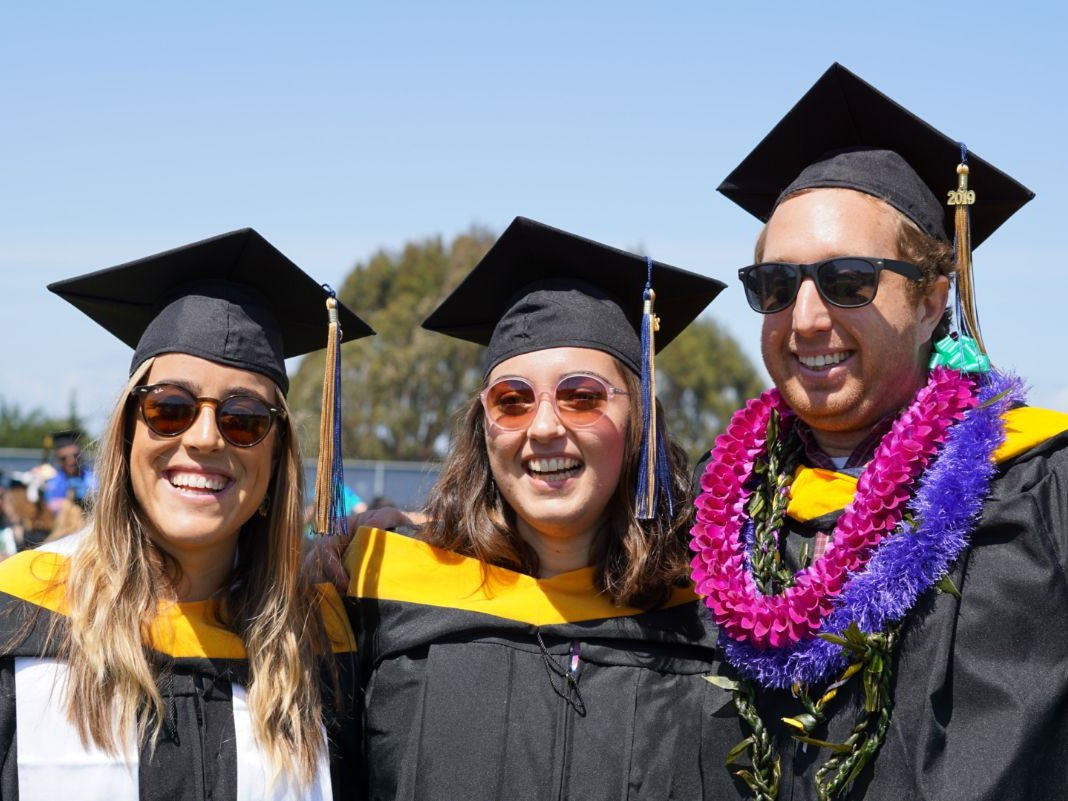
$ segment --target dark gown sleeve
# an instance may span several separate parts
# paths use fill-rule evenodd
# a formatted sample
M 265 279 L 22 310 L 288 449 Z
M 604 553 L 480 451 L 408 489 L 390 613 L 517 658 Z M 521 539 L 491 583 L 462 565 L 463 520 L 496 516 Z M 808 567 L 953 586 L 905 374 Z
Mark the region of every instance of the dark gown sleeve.
M 13 657 L 0 658 L 0 801 L 18 801 L 18 792 L 16 733 L 16 712 Z

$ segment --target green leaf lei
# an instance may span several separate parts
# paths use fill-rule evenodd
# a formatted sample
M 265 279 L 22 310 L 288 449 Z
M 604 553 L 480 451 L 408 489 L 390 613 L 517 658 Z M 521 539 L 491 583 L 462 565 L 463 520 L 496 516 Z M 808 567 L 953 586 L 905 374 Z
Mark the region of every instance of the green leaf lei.
M 816 700 L 811 697 L 808 686 L 794 685 L 793 692 L 805 711 L 782 721 L 797 731 L 792 738 L 799 742 L 828 750 L 832 753 L 814 775 L 818 801 L 831 801 L 876 757 L 890 725 L 893 702 L 891 693 L 893 653 L 899 638 L 899 626 L 878 634 L 866 635 L 853 623 L 842 636 L 827 634 L 816 635 L 843 647 L 855 656 L 845 671 Z M 793 571 L 783 562 L 780 535 L 785 518 L 793 476 L 801 457 L 803 443 L 791 427 L 783 432 L 779 413 L 772 409 L 767 426 L 767 459 L 753 465 L 758 482 L 746 509 L 753 526 L 753 545 L 750 557 L 753 579 L 764 594 L 777 594 L 793 584 Z M 755 705 L 753 683 L 716 676 L 707 679 L 730 692 L 737 712 L 753 732 L 730 750 L 725 763 L 731 767 L 745 754 L 750 764 L 735 771 L 754 794 L 754 801 L 777 801 L 782 768 L 770 734 Z M 844 684 L 861 673 L 865 699 L 864 710 L 843 743 L 828 742 L 812 735 L 827 719 L 826 710 Z M 807 547 L 801 553 L 802 568 L 807 560 Z

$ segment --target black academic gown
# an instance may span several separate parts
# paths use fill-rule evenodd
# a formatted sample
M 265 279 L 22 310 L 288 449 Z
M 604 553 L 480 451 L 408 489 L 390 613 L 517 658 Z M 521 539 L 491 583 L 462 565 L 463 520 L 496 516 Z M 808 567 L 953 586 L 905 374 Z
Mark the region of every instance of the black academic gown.
M 1061 433 L 1002 462 L 971 544 L 949 573 L 961 598 L 931 588 L 906 618 L 895 664 L 893 719 L 885 742 L 876 759 L 841 798 L 868 801 L 1062 801 L 1068 798 L 1068 433 Z M 782 769 L 780 801 L 808 801 L 816 798 L 812 777 L 828 754 L 795 742 L 781 718 L 803 711 L 787 692 L 758 692 L 757 706 L 775 738 Z M 826 729 L 817 729 L 812 736 L 836 743 L 845 740 L 864 702 L 858 676 L 842 689 L 830 708 L 832 714 Z M 791 520 L 787 555 L 796 559 L 801 541 L 834 526 L 838 513 L 830 513 L 803 524 Z M 736 781 L 733 792 L 728 781 L 715 788 L 707 799 L 749 798 L 743 784 Z M 1054 414 L 1043 418 L 1053 429 L 1068 428 L 1068 416 Z M 750 732 L 736 723 L 736 741 Z
M 703 799 L 712 773 L 725 770 L 708 755 L 713 704 L 723 705 L 717 689 L 702 678 L 711 671 L 715 644 L 700 604 L 689 590 L 677 590 L 666 609 L 650 612 L 615 607 L 594 589 L 590 568 L 543 580 L 493 567 L 484 576 L 482 564 L 390 532 L 361 528 L 346 556 L 365 693 L 365 742 L 371 798 L 404 801 L 542 801 L 561 798 L 588 801 Z
M 0 660 L 0 799 L 46 799 L 172 801 L 241 801 L 255 799 L 353 799 L 360 784 L 358 728 L 351 705 L 355 683 L 354 644 L 342 604 L 333 587 L 325 588 L 324 615 L 335 648 L 342 703 L 334 705 L 334 683 L 324 667 L 324 724 L 330 745 L 314 785 L 304 789 L 269 782 L 270 768 L 252 734 L 246 699 L 248 667 L 239 638 L 215 624 L 209 603 L 177 604 L 159 618 L 153 629 L 150 656 L 163 671 L 159 685 L 166 711 L 161 734 L 151 749 L 146 743 L 129 747 L 126 761 L 83 746 L 66 716 L 63 663 L 50 658 L 56 649 L 45 641 L 49 625 L 62 610 L 61 591 L 47 591 L 52 578 L 67 568 L 70 553 L 81 537 L 75 535 L 0 562 L 0 642 L 11 643 Z M 29 619 L 36 620 L 26 636 L 25 622 Z

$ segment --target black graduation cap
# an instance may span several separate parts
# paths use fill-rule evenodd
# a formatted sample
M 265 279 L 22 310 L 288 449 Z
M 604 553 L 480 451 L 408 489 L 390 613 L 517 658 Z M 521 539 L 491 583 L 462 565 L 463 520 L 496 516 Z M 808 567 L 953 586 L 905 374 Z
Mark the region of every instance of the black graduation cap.
M 804 188 L 837 187 L 854 189 L 881 198 L 913 220 L 926 233 L 943 241 L 953 241 L 954 207 L 946 205 L 947 193 L 957 188 L 956 166 L 962 161 L 962 144 L 944 135 L 836 62 L 722 183 L 717 190 L 766 223 L 778 202 L 785 196 Z M 1031 191 L 968 149 L 969 183 L 977 198 L 971 209 L 971 246 L 977 246 L 1034 196 Z
M 512 356 L 553 347 L 579 347 L 596 349 L 615 356 L 642 379 L 643 432 L 639 474 L 635 495 L 635 514 L 638 519 L 649 519 L 657 515 L 662 502 L 670 516 L 674 507 L 665 446 L 654 403 L 655 371 L 652 354 L 672 341 L 724 289 L 724 283 L 586 239 L 523 217 L 517 217 L 473 270 L 422 324 L 427 329 L 488 346 L 486 372 Z
M 54 432 L 45 437 L 44 447 L 53 450 L 75 444 L 79 444 L 82 438 L 82 432 L 78 429 L 67 429 Z
M 130 374 L 147 358 L 167 352 L 186 353 L 269 376 L 286 393 L 289 385 L 283 361 L 327 346 L 326 301 L 331 294 L 251 228 L 246 228 L 103 270 L 50 284 L 48 288 L 68 301 L 135 350 Z M 341 303 L 336 304 L 343 342 L 375 333 L 371 328 Z
M 640 335 L 643 311 L 643 291 L 650 276 L 660 325 L 655 340 L 657 351 L 672 341 L 725 287 L 722 282 L 652 260 L 633 254 L 521 217 L 517 216 L 475 268 L 423 323 L 423 328 L 489 346 L 486 371 L 514 355 L 554 347 L 589 347 L 613 354 L 640 376 L 642 360 Z

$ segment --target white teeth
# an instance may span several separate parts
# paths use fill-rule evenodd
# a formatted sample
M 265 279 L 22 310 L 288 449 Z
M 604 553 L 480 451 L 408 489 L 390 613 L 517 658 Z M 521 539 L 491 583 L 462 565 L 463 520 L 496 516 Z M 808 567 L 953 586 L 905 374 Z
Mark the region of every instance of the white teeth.
M 172 486 L 196 489 L 205 489 L 213 491 L 219 491 L 225 488 L 227 481 L 225 478 L 218 476 L 210 476 L 198 473 L 174 473 L 169 475 L 169 480 Z
M 553 473 L 575 469 L 581 466 L 581 462 L 577 459 L 556 457 L 554 458 L 539 458 L 531 459 L 528 463 L 528 468 L 531 472 L 540 473 Z
M 815 356 L 798 356 L 799 360 L 804 366 L 815 369 L 818 369 L 839 363 L 847 358 L 849 354 L 846 350 L 834 353 Z

